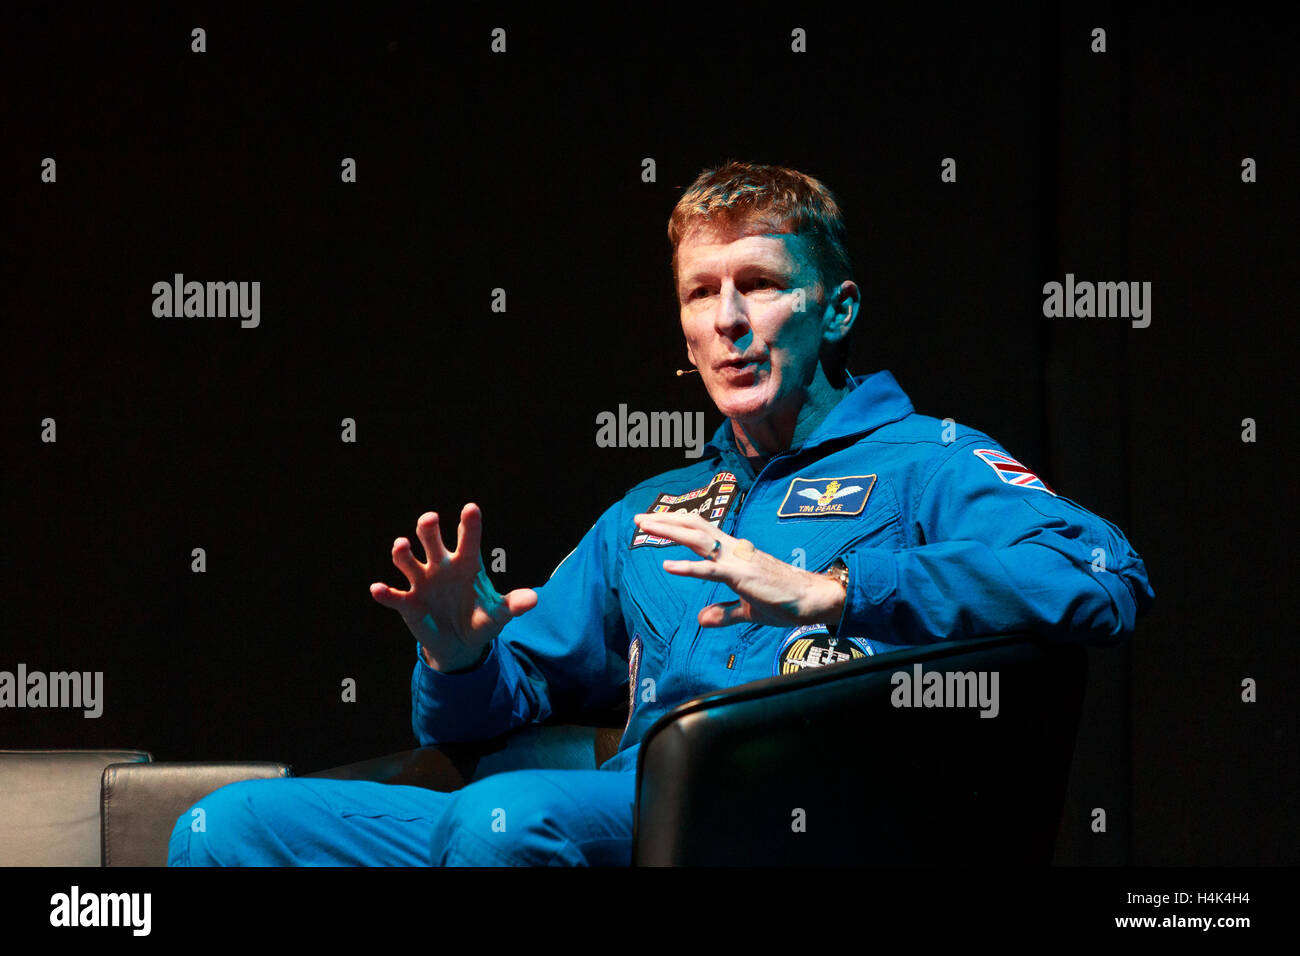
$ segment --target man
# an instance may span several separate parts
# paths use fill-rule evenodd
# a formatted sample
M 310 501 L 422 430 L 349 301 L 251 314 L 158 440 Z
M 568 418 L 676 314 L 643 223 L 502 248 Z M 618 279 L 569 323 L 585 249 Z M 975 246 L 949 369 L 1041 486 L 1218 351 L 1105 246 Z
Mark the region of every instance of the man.
M 370 586 L 374 600 L 399 612 L 418 645 L 412 685 L 414 731 L 421 745 L 481 739 L 557 714 L 605 709 L 627 688 L 631 713 L 617 754 L 596 770 L 521 770 L 488 777 L 452 794 L 362 782 L 303 779 L 236 783 L 205 798 L 206 832 L 195 834 L 183 814 L 173 835 L 171 863 L 630 864 L 637 748 L 645 729 L 674 704 L 703 692 L 910 645 L 1029 630 L 1061 640 L 1110 644 L 1129 635 L 1136 616 L 1154 597 L 1142 562 L 1117 528 L 1058 494 L 984 434 L 917 414 L 889 372 L 850 379 L 843 367 L 844 344 L 860 312 L 838 205 L 822 183 L 780 167 L 730 163 L 702 174 L 680 199 L 669 222 L 673 267 L 687 354 L 725 420 L 696 464 L 655 476 L 609 507 L 542 588 L 496 593 L 479 554 L 482 515 L 473 503 L 462 509 L 454 553 L 445 549 L 438 514 L 426 513 L 416 524 L 424 561 L 399 537 L 391 554 L 409 587 Z

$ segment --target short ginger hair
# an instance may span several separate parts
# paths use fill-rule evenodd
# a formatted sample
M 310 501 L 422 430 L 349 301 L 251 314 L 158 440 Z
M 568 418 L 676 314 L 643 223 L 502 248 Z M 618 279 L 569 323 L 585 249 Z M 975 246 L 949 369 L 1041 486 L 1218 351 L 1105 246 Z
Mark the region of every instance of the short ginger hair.
M 853 277 L 853 267 L 846 248 L 844 215 L 832 192 L 816 178 L 786 167 L 729 160 L 720 166 L 702 171 L 679 199 L 668 221 L 668 237 L 672 247 L 671 272 L 676 284 L 679 246 L 692 231 L 705 226 L 726 232 L 739 231 L 762 225 L 771 232 L 799 234 L 810 241 L 824 292 Z

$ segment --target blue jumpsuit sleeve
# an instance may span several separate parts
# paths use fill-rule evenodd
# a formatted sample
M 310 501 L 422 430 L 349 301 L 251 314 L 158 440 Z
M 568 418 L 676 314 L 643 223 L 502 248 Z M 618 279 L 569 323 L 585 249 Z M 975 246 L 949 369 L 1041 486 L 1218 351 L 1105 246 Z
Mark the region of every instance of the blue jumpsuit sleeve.
M 621 553 L 619 504 L 606 511 L 538 591 L 538 605 L 507 623 L 495 640 L 486 659 L 470 671 L 448 674 L 436 671 L 425 662 L 418 643 L 411 685 L 413 730 L 421 746 L 491 738 L 528 723 L 544 721 L 555 712 L 574 713 L 603 709 L 620 697 L 627 680 L 628 643 L 620 607 L 617 584 Z
M 1101 645 L 1117 643 L 1130 635 L 1137 615 L 1155 599 L 1144 564 L 1118 527 L 1070 500 L 1043 489 L 1006 483 L 975 449 L 1003 450 L 983 436 L 963 443 L 943 459 L 917 493 L 911 509 L 915 547 L 896 549 L 863 548 L 844 556 L 850 571 L 850 589 L 840 626 L 900 644 L 920 644 L 1018 631 L 1030 631 L 1055 640 Z

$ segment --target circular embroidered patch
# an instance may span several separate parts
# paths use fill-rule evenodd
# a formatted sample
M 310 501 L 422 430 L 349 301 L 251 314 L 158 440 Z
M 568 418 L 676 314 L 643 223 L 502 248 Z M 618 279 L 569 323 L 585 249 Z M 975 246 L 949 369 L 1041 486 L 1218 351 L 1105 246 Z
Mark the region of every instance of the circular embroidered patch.
M 773 675 L 798 673 L 806 668 L 823 666 L 873 655 L 871 647 L 863 641 L 852 637 L 832 637 L 825 625 L 807 625 L 795 629 L 783 640 L 775 656 Z

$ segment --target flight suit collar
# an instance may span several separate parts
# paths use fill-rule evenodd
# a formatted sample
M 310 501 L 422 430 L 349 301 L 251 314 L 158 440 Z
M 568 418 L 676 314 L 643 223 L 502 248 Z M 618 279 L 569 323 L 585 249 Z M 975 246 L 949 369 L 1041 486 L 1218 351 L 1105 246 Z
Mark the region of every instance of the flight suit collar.
M 901 419 L 914 411 L 912 403 L 888 369 L 870 374 L 849 378 L 851 389 L 831 411 L 809 437 L 801 449 L 791 449 L 792 452 L 806 450 L 828 441 L 864 435 L 884 425 Z M 704 449 L 705 456 L 720 456 L 734 467 L 741 466 L 743 471 L 753 473 L 748 460 L 735 444 L 730 420 L 724 420 Z

